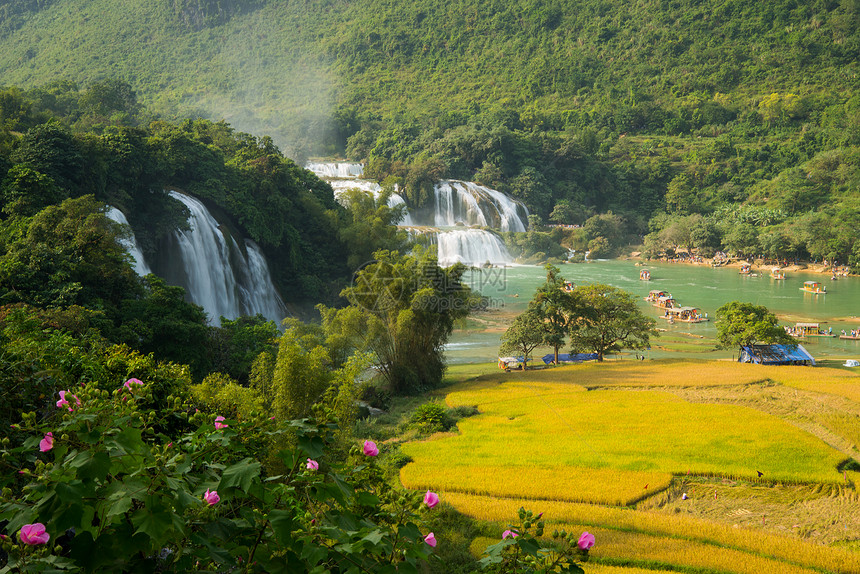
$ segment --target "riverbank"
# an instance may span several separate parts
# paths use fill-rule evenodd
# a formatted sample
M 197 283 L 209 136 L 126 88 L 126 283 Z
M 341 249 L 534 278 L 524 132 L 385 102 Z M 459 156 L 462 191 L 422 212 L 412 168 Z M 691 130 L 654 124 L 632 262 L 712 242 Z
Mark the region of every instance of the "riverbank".
M 685 251 L 683 257 L 672 258 L 648 259 L 643 258 L 640 252 L 633 251 L 628 255 L 618 259 L 637 261 L 647 264 L 652 261 L 664 263 L 683 264 L 701 266 L 712 266 L 717 265 L 721 267 L 739 268 L 748 264 L 752 273 L 769 273 L 772 269 L 777 268 L 786 273 L 795 272 L 813 273 L 832 276 L 841 277 L 856 275 L 849 267 L 839 265 L 835 267 L 831 264 L 812 262 L 807 262 L 783 264 L 772 260 L 757 258 L 729 258 L 716 260 L 712 258 L 704 258 L 688 255 Z

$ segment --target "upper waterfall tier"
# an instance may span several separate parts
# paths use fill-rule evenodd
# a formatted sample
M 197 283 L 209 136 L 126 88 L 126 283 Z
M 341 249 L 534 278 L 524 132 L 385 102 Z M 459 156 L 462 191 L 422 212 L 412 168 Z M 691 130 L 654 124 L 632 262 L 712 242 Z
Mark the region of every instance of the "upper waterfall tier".
M 490 227 L 502 231 L 526 231 L 528 219 L 528 210 L 522 203 L 496 190 L 471 182 L 452 180 L 444 180 L 437 183 L 434 188 L 434 202 L 432 212 L 425 208 L 413 211 L 413 219 L 420 225 L 429 225 L 439 227 L 448 227 L 459 225 Z
M 144 259 L 142 251 L 139 247 L 132 231 L 130 237 L 119 240 L 119 242 L 131 255 L 134 261 L 133 267 L 136 273 L 142 277 L 152 272 Z M 123 225 L 130 227 L 126 217 L 119 209 L 109 206 L 106 216 L 112 220 Z
M 204 308 L 213 323 L 221 316 L 232 319 L 245 315 L 254 315 L 258 313 L 279 324 L 286 315 L 285 307 L 274 286 L 264 256 L 257 245 L 246 239 L 239 243 L 215 219 L 201 202 L 195 198 L 172 190 L 169 195 L 184 204 L 190 210 L 189 231 L 175 231 L 164 256 L 163 275 L 169 283 L 184 286 L 190 300 Z
M 333 189 L 336 199 L 343 204 L 341 197 L 346 190 L 353 189 L 359 189 L 373 194 L 376 199 L 382 191 L 382 187 L 378 183 L 367 180 L 356 179 L 352 180 L 334 179 L 329 182 Z M 387 203 L 388 207 L 394 207 L 398 205 L 402 205 L 407 208 L 404 210 L 404 216 L 399 225 L 409 226 L 416 225 L 411 216 L 404 200 L 401 196 L 396 193 L 392 193 L 389 197 Z
M 306 169 L 312 171 L 319 177 L 325 179 L 331 179 L 342 178 L 351 179 L 360 178 L 363 173 L 363 164 L 357 163 L 330 163 L 310 162 L 306 164 Z

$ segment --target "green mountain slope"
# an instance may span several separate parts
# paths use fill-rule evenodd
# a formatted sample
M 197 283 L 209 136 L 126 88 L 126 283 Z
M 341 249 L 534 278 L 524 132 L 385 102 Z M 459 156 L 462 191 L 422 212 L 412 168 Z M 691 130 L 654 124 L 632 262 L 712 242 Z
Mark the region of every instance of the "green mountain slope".
M 683 217 L 702 216 L 724 225 L 719 240 L 663 239 L 652 246 L 658 252 L 668 243 L 765 252 L 759 230 L 738 232 L 737 242 L 726 240 L 738 226 L 715 214 L 740 202 L 778 214 L 766 224 L 781 226 L 773 255 L 851 258 L 860 249 L 854 229 L 860 180 L 856 149 L 860 144 L 860 10 L 859 0 L 749 3 L 738 0 L 694 1 L 551 0 L 545 1 L 451 0 L 321 0 L 317 1 L 161 0 L 150 4 L 121 0 L 15 0 L 0 8 L 0 76 L 3 84 L 29 88 L 60 80 L 84 86 L 106 78 L 126 80 L 149 110 L 169 119 L 196 115 L 226 120 L 239 130 L 271 135 L 285 153 L 300 162 L 310 155 L 344 155 L 367 162 L 369 174 L 401 183 L 411 204 L 427 202 L 432 181 L 444 177 L 468 178 L 492 185 L 525 201 L 537 216 L 571 224 L 608 209 L 625 216 L 628 232 L 660 233 Z M 818 248 L 796 238 L 838 225 L 847 227 Z M 729 220 L 746 226 L 747 215 Z

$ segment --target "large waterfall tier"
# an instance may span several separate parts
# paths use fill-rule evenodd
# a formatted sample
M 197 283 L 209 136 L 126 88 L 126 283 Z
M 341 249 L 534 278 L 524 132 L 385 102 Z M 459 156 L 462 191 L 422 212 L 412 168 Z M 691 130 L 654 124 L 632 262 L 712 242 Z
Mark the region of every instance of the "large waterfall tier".
M 413 217 L 419 225 L 429 225 L 439 227 L 449 227 L 459 225 L 488 227 L 504 231 L 527 231 L 528 210 L 522 203 L 496 190 L 475 183 L 452 180 L 444 180 L 436 184 L 434 190 L 434 204 L 432 214 L 423 209 L 421 213 L 413 211 Z
M 344 162 L 332 163 L 310 162 L 306 164 L 306 168 L 314 173 L 319 177 L 323 179 L 330 179 L 347 178 L 351 179 L 360 178 L 363 173 L 363 165 L 359 163 L 348 163 Z
M 447 267 L 459 262 L 471 267 L 479 267 L 488 263 L 495 266 L 502 266 L 513 262 L 513 258 L 508 251 L 500 237 L 491 232 L 478 229 L 460 229 L 437 232 L 435 240 L 437 245 L 438 259 L 440 266 Z
M 151 271 L 145 260 L 141 249 L 140 248 L 132 231 L 130 237 L 119 240 L 120 245 L 133 257 L 133 268 L 138 275 L 144 276 L 152 272 Z M 106 216 L 117 223 L 124 225 L 131 229 L 127 219 L 122 211 L 114 207 L 109 206 Z
M 286 315 L 285 307 L 274 286 L 264 255 L 256 244 L 246 239 L 239 243 L 216 220 L 198 199 L 171 190 L 170 196 L 184 204 L 190 210 L 189 231 L 177 231 L 172 234 L 165 267 L 162 274 L 169 283 L 183 286 L 190 300 L 204 308 L 212 322 L 217 322 L 219 317 L 234 319 L 240 316 L 261 314 L 279 324 Z
M 348 189 L 359 189 L 373 194 L 377 198 L 382 191 L 382 187 L 378 183 L 368 180 L 356 179 L 352 180 L 338 179 L 334 179 L 329 182 L 333 189 L 337 200 L 343 204 L 342 196 Z M 387 203 L 389 207 L 394 207 L 398 205 L 402 205 L 406 208 L 404 217 L 399 224 L 407 226 L 415 225 L 404 200 L 398 193 L 392 193 L 389 197 Z

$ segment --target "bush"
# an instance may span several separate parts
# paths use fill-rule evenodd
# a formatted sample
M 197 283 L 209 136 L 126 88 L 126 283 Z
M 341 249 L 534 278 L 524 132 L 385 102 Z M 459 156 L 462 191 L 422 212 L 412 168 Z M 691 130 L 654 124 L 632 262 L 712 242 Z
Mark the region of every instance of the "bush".
M 158 410 L 143 407 L 152 400 L 152 383 L 132 379 L 109 392 L 90 384 L 65 391 L 57 407 L 44 419 L 31 412 L 22 415 L 14 440 L 3 440 L 0 512 L 2 540 L 0 570 L 36 572 L 186 572 L 191 570 L 259 572 L 386 571 L 415 572 L 432 551 L 420 528 L 421 494 L 391 488 L 375 460 L 355 445 L 343 464 L 341 456 L 328 456 L 335 426 L 326 413 L 318 409 L 322 422 L 306 420 L 279 423 L 259 414 L 240 421 L 197 412 L 190 403 L 174 396 L 167 396 Z M 286 435 L 295 446 L 275 453 L 284 471 L 273 477 L 254 455 L 261 447 Z M 19 536 L 33 528 L 36 535 L 25 545 Z M 50 540 L 38 535 L 43 527 Z
M 438 432 L 447 430 L 453 426 L 454 422 L 448 413 L 448 408 L 437 402 L 428 402 L 417 407 L 410 418 L 410 424 L 414 427 L 426 433 Z

